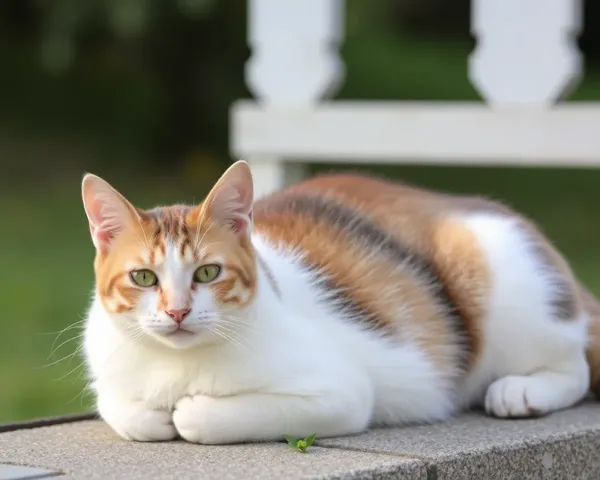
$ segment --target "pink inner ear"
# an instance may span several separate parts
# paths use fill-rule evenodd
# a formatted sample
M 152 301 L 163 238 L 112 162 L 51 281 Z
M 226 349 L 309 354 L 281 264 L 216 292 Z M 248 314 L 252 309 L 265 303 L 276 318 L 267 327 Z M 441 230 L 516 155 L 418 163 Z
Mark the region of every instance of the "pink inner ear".
M 98 248 L 103 249 L 111 242 L 114 237 L 112 231 L 102 230 L 98 227 L 94 226 L 90 224 L 90 230 L 92 237 L 95 241 L 94 243 Z
M 213 216 L 237 234 L 242 234 L 247 232 L 252 222 L 252 213 L 251 198 L 244 198 L 244 192 L 233 188 L 223 188 L 215 193 L 208 201 L 211 206 L 211 211 Z
M 243 162 L 237 162 L 226 171 L 216 185 L 211 191 L 205 201 L 213 218 L 229 228 L 236 234 L 244 234 L 249 230 L 252 224 L 253 185 L 251 175 L 248 166 Z
M 108 250 L 111 243 L 131 218 L 132 213 L 132 209 L 124 198 L 110 187 L 110 186 L 100 179 L 90 179 L 84 186 L 83 197 L 85 209 L 88 217 L 91 236 L 94 244 L 97 249 L 104 252 Z
M 90 231 L 96 248 L 105 251 L 114 237 L 115 232 L 113 228 L 107 228 L 108 226 L 107 218 L 103 215 L 102 211 L 104 203 L 95 198 L 89 203 L 90 225 Z
M 247 221 L 246 219 L 239 217 L 232 219 L 232 230 L 237 234 L 245 233 L 248 229 L 249 225 L 248 219 Z

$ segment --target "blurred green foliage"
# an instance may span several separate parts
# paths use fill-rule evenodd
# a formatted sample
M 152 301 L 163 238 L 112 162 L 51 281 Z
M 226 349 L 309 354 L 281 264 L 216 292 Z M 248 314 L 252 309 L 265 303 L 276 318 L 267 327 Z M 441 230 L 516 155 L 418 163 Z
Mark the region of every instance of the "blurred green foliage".
M 228 110 L 233 99 L 250 96 L 244 83 L 244 63 L 250 53 L 246 43 L 246 0 L 5 0 L 0 6 L 0 130 L 11 135 L 24 132 L 30 140 L 67 137 L 98 153 L 102 164 L 122 164 L 121 157 L 126 154 L 129 164 L 160 165 L 167 161 L 183 165 L 190 156 L 214 158 L 222 165 L 228 161 Z M 341 51 L 347 66 L 347 80 L 338 96 L 344 98 L 475 100 L 479 97 L 469 83 L 466 75 L 467 57 L 474 45 L 468 31 L 469 0 L 347 0 L 346 37 Z M 590 74 L 573 99 L 600 98 L 600 84 L 595 64 L 588 62 Z M 600 42 L 587 42 L 587 51 L 600 53 Z
M 228 110 L 232 100 L 250 96 L 242 80 L 246 57 L 246 0 L 4 0 L 0 5 L 0 216 L 3 222 L 0 250 L 0 300 L 3 316 L 0 340 L 0 422 L 88 409 L 83 371 L 77 351 L 81 322 L 93 285 L 92 262 L 93 252 L 86 220 L 80 202 L 79 184 L 83 171 L 92 171 L 106 178 L 141 207 L 181 201 L 199 201 L 230 159 L 228 152 Z M 348 73 L 339 98 L 466 100 L 479 99 L 466 76 L 467 57 L 474 44 L 468 33 L 468 0 L 348 0 L 345 41 L 342 50 Z M 368 166 L 372 170 L 442 190 L 483 194 L 504 200 L 536 219 L 571 260 L 579 276 L 600 293 L 600 218 L 599 171 L 499 168 Z M 570 100 L 600 99 L 600 73 L 595 61 L 600 51 L 599 28 L 591 28 L 583 42 L 590 58 L 586 79 Z M 593 14 L 588 22 L 600 22 Z M 314 170 L 330 169 L 325 164 Z

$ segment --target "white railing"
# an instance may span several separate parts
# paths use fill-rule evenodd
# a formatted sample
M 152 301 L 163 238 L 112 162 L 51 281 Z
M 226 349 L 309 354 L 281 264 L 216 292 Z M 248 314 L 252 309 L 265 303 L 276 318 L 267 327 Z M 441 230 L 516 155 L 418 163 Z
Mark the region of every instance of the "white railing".
M 469 60 L 469 79 L 485 101 L 481 102 L 328 101 L 342 82 L 344 67 L 337 50 L 343 36 L 344 0 L 249 0 L 249 43 L 253 53 L 247 63 L 246 81 L 256 101 L 238 101 L 231 108 L 231 151 L 233 156 L 247 159 L 253 170 L 259 195 L 304 177 L 306 162 L 461 164 L 487 165 L 600 166 L 600 103 L 559 103 L 560 99 L 574 88 L 583 73 L 583 62 L 576 43 L 582 24 L 582 0 L 472 0 L 472 29 L 478 43 Z

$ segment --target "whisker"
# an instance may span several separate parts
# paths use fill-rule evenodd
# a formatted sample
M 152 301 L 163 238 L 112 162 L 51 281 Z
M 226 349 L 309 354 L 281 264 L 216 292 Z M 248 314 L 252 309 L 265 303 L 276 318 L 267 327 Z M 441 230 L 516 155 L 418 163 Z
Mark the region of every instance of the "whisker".
M 68 359 L 71 359 L 79 354 L 83 348 L 83 345 L 79 345 L 73 352 L 65 356 L 50 363 L 44 365 L 40 367 L 36 367 L 36 369 L 45 369 L 51 367 L 60 363 Z
M 70 330 L 79 326 L 84 323 L 86 320 L 85 318 L 79 321 L 69 325 L 63 329 L 57 331 L 47 332 L 37 332 L 38 335 L 60 335 Z
M 61 381 L 65 379 L 67 377 L 83 367 L 85 367 L 85 365 L 83 362 L 81 363 L 71 370 L 54 381 Z
M 249 323 L 245 323 L 236 321 L 232 321 L 225 318 L 220 318 L 220 325 L 236 331 L 243 331 L 252 330 L 256 332 L 257 330 L 255 326 Z
M 76 328 L 84 328 L 80 325 L 85 322 L 85 320 L 81 320 L 79 321 L 74 323 L 66 327 L 60 331 L 58 333 L 50 349 L 51 350 L 50 354 L 48 358 L 49 360 L 52 356 L 64 343 L 60 345 L 55 350 L 55 346 L 61 336 L 68 331 L 69 331 Z
M 80 334 L 72 337 L 64 341 L 55 348 L 52 348 L 51 352 L 46 360 L 50 360 L 59 349 L 68 343 L 74 341 L 74 340 L 78 340 L 84 337 L 84 332 Z
M 126 336 L 119 346 L 113 349 L 105 359 L 104 358 L 103 364 L 109 362 L 113 357 L 118 352 L 125 346 L 133 342 L 142 337 L 145 333 L 138 324 L 133 324 L 125 327 Z M 82 407 L 85 397 L 91 393 L 89 388 L 93 381 L 93 379 L 89 379 L 79 393 L 69 400 L 67 405 L 80 398 Z M 68 377 L 76 372 L 81 373 L 81 369 L 85 369 L 86 365 L 83 361 L 69 371 L 55 380 L 56 381 L 63 381 Z M 64 357 L 46 366 L 47 367 L 60 362 L 66 359 L 75 357 L 80 353 L 84 345 L 80 344 L 75 351 Z M 81 337 L 84 335 L 80 335 L 67 340 L 70 341 Z M 64 342 L 54 350 L 57 350 L 67 342 Z M 74 381 L 81 377 L 79 373 Z
M 71 403 L 77 399 L 77 398 L 81 398 L 80 407 L 83 407 L 83 403 L 85 395 L 90 395 L 91 393 L 89 390 L 89 386 L 90 386 L 92 382 L 88 381 L 80 391 L 80 392 L 68 401 L 66 403 L 67 405 Z
M 220 331 L 220 330 L 216 328 L 210 331 L 213 331 L 211 332 L 217 335 L 222 339 L 228 342 L 232 343 L 237 346 L 241 346 L 240 345 L 231 339 L 227 334 Z
M 215 325 L 212 330 L 214 332 L 220 336 L 225 340 L 240 348 L 245 350 L 250 351 L 249 345 L 243 343 L 239 340 L 234 337 L 231 333 L 226 330 L 224 332 L 221 325 Z
M 259 328 L 253 323 L 247 320 L 243 319 L 236 318 L 220 317 L 221 322 L 226 325 L 234 327 L 237 329 L 242 328 L 250 331 L 255 332 L 259 331 Z

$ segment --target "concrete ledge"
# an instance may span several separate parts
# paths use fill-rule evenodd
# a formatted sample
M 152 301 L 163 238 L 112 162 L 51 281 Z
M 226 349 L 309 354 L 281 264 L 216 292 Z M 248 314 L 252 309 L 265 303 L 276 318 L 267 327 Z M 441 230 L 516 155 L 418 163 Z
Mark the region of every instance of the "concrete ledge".
M 218 479 L 284 479 L 288 478 L 333 479 L 395 479 L 426 480 L 587 479 L 600 479 L 600 403 L 588 402 L 576 408 L 533 420 L 501 420 L 489 418 L 481 413 L 470 413 L 441 424 L 394 429 L 378 429 L 358 436 L 321 440 L 305 454 L 294 451 L 282 443 L 223 446 L 203 446 L 177 442 L 147 444 L 126 442 L 118 438 L 101 421 L 69 417 L 35 426 L 32 421 L 19 428 L 15 423 L 9 429 L 0 426 L 0 463 L 35 468 L 47 473 L 40 476 L 5 476 L 0 466 L 0 478 L 57 478 L 183 479 L 187 478 Z

